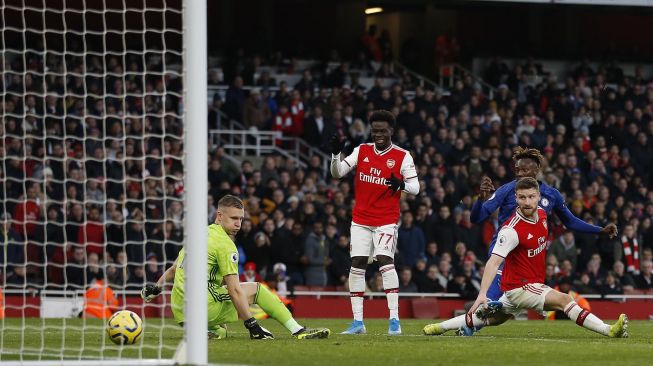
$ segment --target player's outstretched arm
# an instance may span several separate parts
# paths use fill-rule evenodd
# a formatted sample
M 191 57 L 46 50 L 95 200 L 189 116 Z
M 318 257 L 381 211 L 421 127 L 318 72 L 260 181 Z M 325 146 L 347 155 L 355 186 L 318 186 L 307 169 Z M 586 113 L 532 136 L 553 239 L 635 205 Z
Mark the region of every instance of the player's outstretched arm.
M 555 213 L 557 214 L 564 226 L 573 231 L 583 233 L 591 233 L 593 234 L 606 233 L 612 238 L 617 235 L 617 230 L 616 225 L 612 224 L 607 225 L 605 229 L 598 226 L 590 224 L 580 219 L 573 214 L 565 204 L 562 195 L 559 191 L 556 190 L 556 200 L 554 208 Z
M 482 280 L 481 285 L 478 296 L 476 300 L 470 309 L 468 313 L 471 316 L 477 309 L 481 305 L 485 306 L 487 302 L 487 292 L 495 277 L 498 269 L 501 264 L 505 259 L 499 255 L 493 253 L 488 261 L 487 261 Z
M 174 281 L 176 270 L 177 264 L 176 260 L 171 267 L 166 270 L 163 274 L 158 280 L 156 284 L 148 284 L 143 288 L 141 292 L 141 296 L 145 302 L 151 302 L 154 298 L 160 294 L 163 288 L 166 284 Z
M 274 337 L 271 333 L 264 328 L 260 326 L 254 317 L 253 318 L 250 311 L 246 292 L 242 288 L 237 274 L 231 274 L 224 276 L 223 280 L 226 285 L 231 300 L 237 311 L 239 318 L 243 319 L 245 327 L 249 330 L 251 339 L 273 339 Z

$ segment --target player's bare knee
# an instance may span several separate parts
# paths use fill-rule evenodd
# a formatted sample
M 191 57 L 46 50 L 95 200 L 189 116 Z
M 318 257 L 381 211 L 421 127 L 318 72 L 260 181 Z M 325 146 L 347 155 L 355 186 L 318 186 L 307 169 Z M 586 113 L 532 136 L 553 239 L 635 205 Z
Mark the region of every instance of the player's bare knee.
M 380 267 L 394 263 L 393 258 L 386 256 L 380 255 L 376 257 Z
M 556 310 L 560 310 L 560 311 L 564 310 L 566 306 L 570 303 L 574 301 L 574 300 L 569 294 L 559 293 L 558 294 L 556 304 Z
M 366 257 L 353 257 L 351 266 L 355 268 L 361 269 L 365 269 L 367 268 L 367 264 L 368 258 Z

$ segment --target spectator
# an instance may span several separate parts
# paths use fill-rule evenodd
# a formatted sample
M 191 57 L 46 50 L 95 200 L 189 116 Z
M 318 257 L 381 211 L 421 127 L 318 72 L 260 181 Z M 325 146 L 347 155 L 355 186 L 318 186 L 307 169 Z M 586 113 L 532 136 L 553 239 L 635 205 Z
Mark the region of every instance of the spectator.
M 612 271 L 616 279 L 620 284 L 623 288 L 625 292 L 633 290 L 635 286 L 635 282 L 632 276 L 625 271 L 625 266 L 622 261 L 618 261 L 613 264 Z
M 349 237 L 344 234 L 338 236 L 337 244 L 329 250 L 329 252 L 332 261 L 329 267 L 330 279 L 329 283 L 338 286 L 345 286 L 348 282 L 349 270 L 351 266 L 351 258 L 349 250 L 350 248 Z
M 68 289 L 77 290 L 85 288 L 87 284 L 85 266 L 86 268 L 86 257 L 84 248 L 76 245 L 72 249 L 72 258 L 68 262 L 66 268 L 66 277 L 65 279 Z
M 126 290 L 138 290 L 142 288 L 145 284 L 144 270 L 143 265 L 133 265 L 131 271 L 131 272 L 127 281 L 127 285 Z
M 331 263 L 331 259 L 329 256 L 329 249 L 326 243 L 326 238 L 324 234 L 324 228 L 322 222 L 318 221 L 313 223 L 312 230 L 307 237 L 305 243 L 305 254 L 308 260 L 307 267 L 304 273 L 306 285 L 326 286 L 327 282 L 327 276 L 326 269 Z
M 90 252 L 92 253 L 87 253 L 86 282 L 87 284 L 91 284 L 97 280 L 104 280 L 104 274 L 100 266 L 100 262 L 99 257 L 96 253 Z
M 77 242 L 84 247 L 87 253 L 95 253 L 99 258 L 104 254 L 105 241 L 104 226 L 101 222 L 101 217 L 99 208 L 96 206 L 91 206 L 88 211 L 88 215 L 86 223 L 79 229 L 77 236 Z
M 426 280 L 420 285 L 419 290 L 421 292 L 431 293 L 444 292 L 445 288 L 441 284 L 439 279 L 440 273 L 438 267 L 435 265 L 430 265 L 428 269 L 426 276 Z
M 227 91 L 225 101 L 223 108 L 224 112 L 232 119 L 238 121 L 242 121 L 243 112 L 243 107 L 246 99 L 245 92 L 243 89 L 243 78 L 237 75 L 234 79 L 233 83 Z
M 409 267 L 413 267 L 419 257 L 423 256 L 425 252 L 425 241 L 424 234 L 420 228 L 413 225 L 413 214 L 409 211 L 403 213 L 402 218 L 402 224 L 398 231 L 397 249 L 401 254 L 405 265 Z M 391 237 L 389 241 L 393 241 Z M 389 244 L 394 245 L 394 242 Z
M 257 272 L 256 268 L 257 268 L 255 263 L 253 262 L 246 262 L 244 266 L 244 271 L 240 274 L 239 278 L 240 282 L 259 282 L 262 280 L 260 274 Z
M 322 108 L 317 104 L 313 109 L 311 114 L 307 116 L 303 124 L 304 124 L 303 138 L 309 145 L 317 147 L 322 147 L 322 141 L 325 141 L 326 137 L 325 133 L 325 120 Z
M 124 289 L 125 285 L 125 279 L 123 275 L 123 271 L 119 269 L 119 268 L 113 261 L 109 260 L 106 266 L 106 278 L 108 285 L 115 289 Z
M 448 282 L 447 287 L 447 293 L 455 293 L 459 294 L 462 298 L 467 300 L 471 300 L 475 299 L 478 294 L 478 292 L 471 282 L 471 280 L 467 278 L 463 270 L 459 268 L 454 274 L 453 278 Z
M 437 276 L 440 286 L 444 288 L 447 288 L 448 284 L 448 282 L 452 279 L 453 275 L 451 272 L 451 266 L 450 261 L 444 260 L 446 259 L 441 259 L 441 260 L 438 266 L 439 272 L 438 276 Z
M 615 274 L 611 270 L 606 276 L 604 283 L 600 286 L 599 290 L 601 294 L 606 295 L 610 295 L 621 294 L 625 293 Z
M 34 238 L 37 233 L 37 222 L 40 218 L 41 214 L 41 206 L 44 202 L 43 195 L 40 191 L 39 184 L 33 183 L 29 185 L 28 183 L 25 197 L 16 207 L 14 211 L 14 230 L 25 240 Z
M 146 258 L 145 279 L 147 283 L 154 283 L 164 274 L 159 264 L 159 261 L 155 252 L 149 252 Z
M 438 254 L 438 245 L 436 242 L 432 241 L 427 244 L 426 249 L 426 255 L 427 265 L 429 268 L 432 264 L 437 266 L 440 262 L 440 257 Z
M 5 249 L 0 254 L 1 262 L 4 268 L 10 268 L 14 264 L 19 264 L 24 263 L 24 257 L 23 250 L 24 246 L 22 238 L 16 230 L 14 226 L 11 225 L 11 214 L 7 213 L 3 213 L 0 217 L 0 242 Z
M 255 88 L 250 91 L 250 95 L 245 101 L 243 107 L 243 117 L 242 121 L 245 126 L 252 129 L 261 130 L 267 128 L 271 115 L 268 104 L 262 99 L 260 89 Z
M 641 263 L 641 273 L 635 277 L 635 289 L 642 289 L 647 290 L 653 288 L 653 262 L 648 260 Z
M 399 285 L 399 293 L 414 293 L 418 292 L 418 288 L 416 284 L 412 280 L 412 272 L 410 268 L 403 268 L 400 273 L 399 280 L 400 278 Z
M 451 210 L 448 206 L 444 205 L 439 208 L 438 217 L 434 226 L 432 229 L 433 240 L 437 242 L 441 252 L 447 252 L 452 253 L 454 248 L 454 244 L 456 240 L 455 231 L 455 223 L 451 215 Z
M 578 250 L 575 245 L 574 237 L 574 233 L 568 229 L 563 235 L 554 240 L 549 249 L 549 253 L 553 253 L 560 263 L 565 260 L 569 260 L 572 265 L 572 269 L 575 269 L 576 264 L 577 260 L 577 254 Z
M 639 244 L 637 238 L 636 238 L 634 229 L 632 225 L 626 225 L 624 228 L 622 238 L 621 236 L 621 241 L 623 248 L 624 255 L 626 263 L 626 268 L 627 272 L 633 275 L 639 274 L 640 270 L 640 262 L 639 257 L 640 253 Z

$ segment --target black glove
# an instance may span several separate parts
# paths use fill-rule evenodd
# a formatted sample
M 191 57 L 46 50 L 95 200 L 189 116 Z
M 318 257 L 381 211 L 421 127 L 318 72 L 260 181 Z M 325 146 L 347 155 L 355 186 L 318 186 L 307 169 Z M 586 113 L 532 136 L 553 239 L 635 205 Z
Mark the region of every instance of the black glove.
M 250 332 L 250 339 L 274 339 L 273 334 L 266 329 L 260 326 L 255 318 L 252 317 L 243 322 L 245 326 Z
M 151 301 L 157 296 L 161 293 L 162 289 L 155 284 L 148 284 L 142 289 L 141 293 L 141 296 L 145 302 L 149 302 Z
M 405 184 L 403 180 L 397 177 L 396 178 L 392 172 L 390 178 L 386 178 L 385 185 L 389 187 L 389 189 L 395 192 L 406 189 L 405 188 Z
M 343 149 L 344 145 L 344 141 L 342 141 L 338 135 L 339 134 L 333 134 L 329 139 L 328 143 L 329 149 L 330 150 L 332 154 L 336 155 L 340 153 Z

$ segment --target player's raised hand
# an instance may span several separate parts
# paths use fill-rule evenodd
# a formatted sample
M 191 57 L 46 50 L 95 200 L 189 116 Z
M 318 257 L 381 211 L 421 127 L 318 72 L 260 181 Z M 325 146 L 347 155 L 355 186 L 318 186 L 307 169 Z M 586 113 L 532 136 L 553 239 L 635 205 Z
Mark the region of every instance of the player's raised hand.
M 479 199 L 483 201 L 487 200 L 495 190 L 491 179 L 487 176 L 483 176 L 481 180 L 480 188 Z
M 154 284 L 148 284 L 142 289 L 141 294 L 142 299 L 146 302 L 150 302 L 157 296 L 161 293 L 162 289 L 156 285 Z
M 340 137 L 337 133 L 335 134 L 334 134 L 329 138 L 328 145 L 330 152 L 335 155 L 339 154 L 343 149 L 344 145 L 344 141 L 342 141 Z
M 609 224 L 602 228 L 601 233 L 606 234 L 610 237 L 608 238 L 613 238 L 617 236 L 618 234 L 618 230 L 616 224 L 612 223 L 609 223 Z
M 405 183 L 401 178 L 397 177 L 394 176 L 394 173 L 391 173 L 391 176 L 385 180 L 385 185 L 389 187 L 389 189 L 393 191 L 393 192 L 397 192 L 405 189 Z
M 250 339 L 275 339 L 272 333 L 266 329 L 262 327 L 258 323 L 254 317 L 247 319 L 244 323 L 245 327 L 249 330 L 250 334 Z

